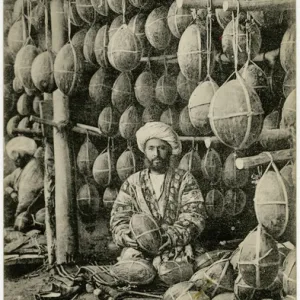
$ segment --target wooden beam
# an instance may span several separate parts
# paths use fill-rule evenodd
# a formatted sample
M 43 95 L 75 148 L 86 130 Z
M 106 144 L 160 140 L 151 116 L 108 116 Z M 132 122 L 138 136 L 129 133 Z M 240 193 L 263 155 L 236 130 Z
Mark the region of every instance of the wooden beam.
M 44 135 L 42 135 L 42 131 L 41 130 L 37 130 L 27 129 L 14 128 L 13 130 L 12 128 L 12 133 L 15 134 L 20 134 L 31 137 L 36 137 L 40 138 Z
M 276 150 L 289 148 L 291 145 L 291 138 L 292 138 L 290 130 L 286 129 L 273 129 L 271 130 L 263 130 L 261 133 L 258 141 L 264 149 L 273 151 Z
M 53 132 L 55 167 L 55 204 L 56 226 L 56 260 L 57 264 L 69 263 L 74 261 L 78 253 L 78 238 L 76 218 L 76 203 L 74 185 L 74 175 L 72 170 L 72 166 L 74 162 L 73 155 L 70 145 L 70 137 L 67 131 L 63 135 L 55 126 Z M 65 29 L 65 22 L 63 4 L 63 0 L 51 0 L 50 6 L 51 16 L 52 50 L 57 54 L 67 41 L 67 37 Z M 70 118 L 69 111 L 69 98 L 63 94 L 57 89 L 53 94 L 53 121 L 57 123 L 62 122 L 68 122 Z
M 270 163 L 271 159 L 269 155 L 265 152 L 263 152 L 259 154 L 254 156 L 241 158 L 237 158 L 236 161 L 236 167 L 239 169 L 247 169 L 265 164 Z M 269 152 L 274 162 L 284 162 L 293 159 L 293 155 L 294 149 L 284 149 L 286 150 L 281 150 L 277 151 Z
M 252 1 L 246 0 L 239 0 L 238 2 L 241 10 L 249 11 L 260 10 L 267 10 L 278 9 L 283 10 L 290 9 L 294 9 L 296 1 L 294 0 L 250 0 Z M 202 9 L 207 8 L 209 2 L 206 0 L 176 0 L 177 6 L 179 8 L 183 7 L 184 8 L 189 8 Z M 223 8 L 224 11 L 230 11 L 237 10 L 237 0 L 211 0 L 211 4 L 213 8 Z

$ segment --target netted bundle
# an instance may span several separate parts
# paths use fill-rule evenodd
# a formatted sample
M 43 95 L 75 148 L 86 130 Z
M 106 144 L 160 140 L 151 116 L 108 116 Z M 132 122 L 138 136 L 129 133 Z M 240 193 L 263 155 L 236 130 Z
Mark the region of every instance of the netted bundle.
M 209 120 L 208 116 L 210 107 L 210 104 L 212 99 L 219 87 L 214 81 L 210 80 L 211 81 L 205 81 L 200 83 L 193 92 L 189 100 L 188 106 L 189 110 L 189 114 L 191 122 L 194 127 L 199 130 L 199 135 L 207 135 L 211 133 L 211 129 Z
M 118 279 L 121 283 L 125 284 L 136 285 L 145 285 L 150 283 L 153 281 L 156 274 L 154 269 L 152 265 L 146 260 L 142 259 L 138 259 L 136 260 L 132 259 L 130 260 L 122 260 L 117 263 L 110 268 L 111 275 Z
M 15 77 L 13 80 L 13 88 L 14 92 L 15 92 L 19 94 L 24 92 L 24 88 L 21 82 L 18 78 L 19 77 Z
M 33 99 L 25 93 L 23 93 L 19 98 L 17 104 L 17 112 L 22 116 L 27 116 L 31 114 L 32 110 Z
M 263 123 L 263 114 L 264 114 L 259 97 L 253 88 L 246 85 L 242 78 L 237 74 L 237 79 L 229 81 L 221 86 L 216 92 L 211 101 L 209 117 L 211 127 L 214 133 L 221 142 L 228 146 L 237 150 L 240 149 L 245 149 L 251 146 L 258 138 L 261 132 Z
M 118 76 L 113 85 L 111 99 L 112 103 L 117 109 L 120 113 L 123 113 L 127 108 L 129 106 L 133 103 L 134 92 L 133 83 L 133 79 L 131 73 L 127 72 L 123 72 Z
M 88 27 L 81 29 L 74 34 L 71 40 L 72 45 L 77 48 L 79 48 L 82 53 L 83 53 L 83 49 L 84 41 L 86 35 L 88 31 Z
M 236 296 L 236 300 L 250 300 L 257 299 L 255 298 L 260 295 L 258 295 L 258 290 L 252 287 L 245 283 L 241 275 L 239 274 L 234 284 L 234 292 Z
M 100 197 L 99 193 L 97 189 L 94 185 L 90 183 L 87 183 L 80 187 L 80 188 L 78 192 L 77 193 L 77 208 L 81 216 L 92 218 L 92 217 L 97 216 L 98 213 L 100 208 Z
M 181 131 L 183 135 L 190 136 L 197 136 L 199 135 L 199 131 L 192 125 L 189 114 L 189 109 L 187 105 L 185 108 L 184 107 L 180 113 L 179 122 L 180 131 Z
M 171 5 L 169 10 L 168 13 L 168 17 L 167 22 L 168 20 L 168 25 L 172 33 L 175 37 L 180 38 L 183 33 L 188 26 L 190 25 L 193 20 L 193 17 L 191 13 L 190 9 L 184 8 L 178 8 L 175 0 Z
M 136 155 L 131 148 L 128 148 L 128 149 L 124 151 L 118 159 L 117 162 L 116 167 L 117 173 L 122 183 L 123 182 L 130 176 L 130 175 L 135 173 L 139 170 L 140 166 L 138 159 Z
M 264 289 L 269 287 L 273 283 L 277 276 L 279 269 L 280 258 L 277 245 L 275 240 L 259 225 L 255 231 L 249 233 L 243 242 L 240 247 L 240 256 L 238 264 L 240 273 L 245 283 L 254 288 L 259 289 Z
M 142 123 L 153 122 L 160 121 L 160 117 L 163 111 L 163 109 L 161 106 L 157 105 L 153 104 L 155 105 L 147 106 L 144 110 L 142 116 Z
M 232 12 L 230 11 L 225 11 L 221 8 L 219 9 L 215 9 L 215 13 L 216 17 L 218 23 L 222 29 L 226 29 L 225 28 L 232 20 Z
M 99 19 L 99 16 L 94 9 L 93 4 L 92 6 L 91 0 L 76 0 L 76 7 L 78 14 L 82 20 L 90 25 L 92 24 Z
M 142 125 L 142 117 L 137 107 L 133 105 L 130 105 L 124 112 L 121 116 L 119 123 L 119 130 L 120 134 L 124 139 L 129 140 L 135 140 L 136 136 L 135 135 L 137 131 Z
M 172 261 L 166 261 L 168 262 L 164 262 L 159 266 L 158 271 L 158 275 L 161 280 L 166 284 L 169 286 L 171 286 L 179 282 L 181 282 L 189 280 L 193 274 L 193 266 L 189 263 L 184 261 L 180 262 Z
M 17 54 L 19 50 L 23 47 L 27 39 L 27 30 L 26 26 L 21 19 L 20 21 L 16 21 L 11 27 L 8 34 L 7 39 L 7 43 L 9 48 L 13 54 Z
M 241 189 L 237 188 L 233 188 L 226 191 L 224 198 L 224 210 L 226 214 L 230 216 L 234 216 L 238 215 L 243 212 L 244 209 L 246 205 L 247 200 L 247 196 L 245 192 Z
M 169 105 L 173 105 L 176 101 L 178 96 L 177 92 L 176 79 L 175 77 L 167 73 L 166 73 L 160 77 L 157 82 L 155 90 L 156 99 L 163 104 Z
M 86 77 L 84 65 L 84 58 L 82 53 L 79 48 L 75 47 L 71 44 L 66 44 L 61 48 L 56 57 L 54 64 L 54 78 L 57 86 L 60 91 L 64 94 L 68 96 L 74 95 L 78 92 L 82 91 L 83 85 Z
M 109 6 L 111 10 L 118 14 L 122 14 L 123 12 L 123 5 L 125 5 L 125 12 L 126 14 L 131 13 L 134 9 L 134 8 L 130 3 L 128 0 L 107 0 Z M 126 3 L 123 3 L 124 2 Z
M 103 25 L 98 31 L 95 38 L 94 45 L 94 52 L 96 60 L 99 65 L 104 68 L 108 68 L 110 65 L 108 60 L 107 49 L 109 41 L 109 26 L 107 25 Z
M 165 6 L 161 6 L 159 7 L 154 9 L 149 15 L 146 22 L 145 28 L 145 32 L 148 40 L 153 47 L 159 50 L 163 50 L 167 48 L 168 47 L 170 43 L 172 38 L 172 34 L 169 28 L 167 20 L 168 14 L 168 8 Z
M 195 290 L 194 283 L 188 281 L 184 281 L 176 284 L 171 287 L 167 290 L 163 296 L 163 300 L 175 300 L 182 299 L 180 300 L 187 299 L 203 300 L 207 300 L 209 299 L 203 292 L 199 293 L 198 291 L 197 296 L 195 294 Z
M 97 62 L 94 50 L 95 40 L 97 33 L 101 26 L 99 23 L 96 23 L 91 26 L 87 32 L 85 38 L 84 37 L 83 54 L 85 59 L 90 63 L 95 65 L 98 63 Z
M 233 291 L 234 281 L 234 272 L 229 260 L 230 259 L 222 259 L 212 264 L 206 271 L 205 274 L 206 283 L 203 287 L 204 292 L 210 297 L 212 298 L 219 294 Z
M 283 289 L 285 293 L 289 295 L 296 296 L 297 287 L 296 276 L 297 269 L 296 266 L 296 250 L 294 250 L 289 253 L 284 262 L 283 267 Z
M 118 132 L 119 123 L 120 115 L 116 108 L 110 105 L 104 108 L 101 112 L 98 119 L 98 127 L 103 135 L 108 136 L 106 137 L 111 137 L 115 136 Z
M 92 172 L 93 170 L 93 165 L 95 160 L 99 154 L 98 150 L 88 137 L 87 137 L 85 141 L 81 146 L 77 155 L 77 164 L 78 170 L 83 176 L 90 177 L 94 174 Z
M 289 95 L 286 99 L 284 105 L 283 105 L 281 122 L 280 126 L 284 128 L 288 128 L 292 127 L 296 128 L 296 89 L 294 89 Z
M 109 28 L 108 34 L 109 36 L 109 41 L 111 40 L 113 36 L 116 32 L 123 24 L 123 17 L 124 16 L 120 15 L 116 17 L 112 22 Z
M 193 81 L 199 82 L 204 79 L 207 72 L 207 38 L 205 29 L 197 24 L 192 24 L 185 30 L 180 39 L 177 53 L 179 66 L 181 71 L 186 78 Z M 210 55 L 210 59 L 211 63 L 210 65 L 211 71 L 214 66 L 214 46 L 212 43 L 212 49 Z
M 248 59 L 247 44 L 249 44 L 250 54 L 250 58 L 253 59 L 259 52 L 261 47 L 262 41 L 261 33 L 259 28 L 254 22 L 248 25 L 244 24 L 240 22 L 238 25 L 238 30 L 236 30 L 237 25 L 236 24 L 237 20 L 235 17 L 234 22 L 232 19 L 225 28 L 222 37 L 222 45 L 223 51 L 227 58 L 232 62 L 234 62 L 234 48 L 233 39 L 237 34 L 237 40 L 238 42 L 237 49 L 238 47 L 237 60 L 238 65 L 244 65 Z M 247 38 L 247 30 L 248 34 L 249 38 Z
M 183 100 L 185 104 L 188 104 L 190 98 L 193 92 L 196 88 L 198 84 L 196 81 L 192 81 L 187 79 L 182 73 L 181 71 L 180 71 L 177 78 L 177 91 L 181 99 L 182 100 Z
M 32 109 L 33 107 L 33 112 L 37 115 L 39 116 L 40 114 L 40 102 L 44 100 L 43 99 L 40 95 L 36 95 L 33 100 Z
M 293 70 L 295 71 L 296 69 L 296 24 L 294 23 L 288 28 L 283 37 L 281 42 L 280 49 L 280 61 L 283 68 L 286 72 Z
M 206 152 L 201 162 L 201 167 L 202 173 L 204 178 L 208 180 L 213 184 L 217 184 L 221 179 L 222 175 L 222 162 L 219 154 L 214 149 L 210 148 L 206 151 Z
M 158 254 L 160 248 L 162 244 L 162 239 L 160 229 L 155 220 L 150 215 L 143 213 L 137 213 L 139 214 L 134 214 L 131 218 L 129 226 L 133 237 L 136 241 L 141 249 L 149 254 L 154 255 Z
M 182 157 L 178 167 L 180 169 L 191 172 L 194 176 L 199 178 L 201 175 L 201 159 L 199 154 L 197 150 L 193 149 L 192 149 Z
M 16 217 L 14 224 L 14 229 L 20 232 L 28 232 L 30 228 L 31 228 L 34 223 L 34 221 L 32 215 L 25 211 L 21 213 Z
M 106 187 L 110 185 L 113 181 L 115 177 L 116 169 L 116 162 L 115 157 L 113 151 L 110 150 L 112 149 L 108 149 L 100 154 L 96 159 L 94 162 L 93 167 L 93 175 L 94 179 L 98 185 L 102 187 Z
M 23 47 L 22 47 L 17 54 L 15 60 L 14 68 L 15 76 L 18 77 L 21 82 L 23 86 L 30 89 L 30 88 L 35 87 L 34 86 L 31 75 L 31 70 L 32 64 L 35 58 L 40 54 L 40 50 L 36 47 L 32 45 L 27 45 Z
M 291 70 L 286 73 L 283 84 L 283 93 L 285 97 L 289 97 L 288 96 L 294 89 L 296 89 L 296 72 Z
M 154 73 L 149 70 L 145 70 L 140 74 L 136 80 L 134 88 L 135 94 L 135 96 L 138 102 L 144 107 L 148 107 L 154 104 L 155 104 L 156 100 L 155 95 L 155 89 L 157 81 L 157 77 Z
M 232 188 L 240 188 L 244 187 L 247 183 L 249 179 L 249 170 L 247 169 L 237 169 L 236 164 L 236 160 L 238 157 L 237 153 L 232 152 L 227 158 L 224 164 L 223 171 L 223 181 L 227 187 Z
M 118 189 L 116 187 L 108 186 L 105 190 L 103 194 L 103 204 L 107 209 L 111 209 L 112 208 L 115 201 L 118 195 Z
M 160 118 L 160 121 L 164 123 L 170 125 L 177 133 L 179 130 L 179 114 L 178 110 L 174 107 L 168 107 L 162 114 Z
M 147 10 L 152 9 L 155 4 L 152 0 L 129 0 L 129 1 L 133 6 L 142 10 Z
M 109 41 L 108 46 L 107 55 L 108 53 L 108 59 L 111 65 L 116 69 L 122 72 L 127 72 L 132 70 L 136 68 L 140 63 L 142 55 L 142 45 L 140 41 L 137 37 L 129 28 L 126 24 L 123 24 L 116 32 Z
M 108 16 L 110 10 L 108 4 L 108 0 L 91 0 L 91 3 L 96 12 L 100 14 L 102 16 Z
M 44 165 L 42 160 L 36 158 L 32 158 L 27 164 L 23 170 L 19 178 L 18 201 L 18 205 L 16 211 L 19 212 L 25 211 L 33 201 L 39 194 L 41 190 L 44 186 Z
M 17 115 L 9 119 L 9 121 L 7 123 L 6 127 L 6 131 L 9 137 L 14 137 L 14 129 L 16 129 L 21 120 L 21 116 Z
M 46 51 L 36 56 L 32 64 L 31 71 L 31 77 L 34 84 L 41 92 L 50 93 L 52 93 L 56 88 L 56 86 L 54 78 L 54 66 L 55 56 L 53 52 L 51 51 Z
M 207 214 L 209 217 L 214 219 L 222 217 L 222 216 L 224 212 L 224 207 L 225 203 L 223 194 L 217 189 L 211 189 L 207 194 L 205 198 L 205 206 Z
M 92 77 L 89 84 L 89 95 L 90 97 L 96 104 L 99 108 L 109 105 L 111 99 L 112 89 L 115 79 L 109 71 L 103 68 L 99 68 Z
M 228 250 L 215 250 L 207 252 L 206 252 L 195 257 L 195 261 L 194 268 L 196 271 L 206 268 L 210 266 L 217 261 L 220 260 L 227 258 L 231 255 L 232 251 Z
M 80 27 L 84 25 L 85 23 L 86 22 L 82 19 L 77 11 L 76 2 L 76 0 L 64 0 L 64 11 L 65 19 L 67 20 L 69 16 L 70 20 L 71 24 L 72 24 L 75 26 Z
M 4 67 L 3 74 L 4 84 L 6 84 L 12 81 L 14 77 L 14 60 L 12 55 L 8 49 L 4 48 L 4 58 L 3 56 Z

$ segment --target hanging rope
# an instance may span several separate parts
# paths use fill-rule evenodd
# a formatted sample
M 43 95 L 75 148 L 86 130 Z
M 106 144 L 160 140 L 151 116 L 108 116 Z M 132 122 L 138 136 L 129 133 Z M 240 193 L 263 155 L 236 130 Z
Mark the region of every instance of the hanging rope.
M 48 21 L 49 23 L 48 16 L 48 0 L 44 0 L 44 5 L 45 21 L 45 32 L 46 48 L 47 52 L 49 49 L 49 45 L 48 28 Z
M 26 25 L 25 14 L 25 0 L 23 0 L 22 3 L 22 21 L 23 27 L 22 25 L 23 29 L 23 47 L 25 43 L 26 43 L 27 39 Z
M 207 75 L 206 77 L 210 79 L 211 79 L 210 72 L 211 59 L 212 43 L 212 5 L 211 0 L 207 0 L 207 9 L 206 26 L 207 44 Z
M 126 14 L 126 0 L 122 0 L 122 12 L 123 20 L 123 24 L 126 24 L 126 16 L 125 18 Z
M 67 17 L 68 33 L 68 40 L 71 44 L 71 1 L 68 1 L 68 10 Z

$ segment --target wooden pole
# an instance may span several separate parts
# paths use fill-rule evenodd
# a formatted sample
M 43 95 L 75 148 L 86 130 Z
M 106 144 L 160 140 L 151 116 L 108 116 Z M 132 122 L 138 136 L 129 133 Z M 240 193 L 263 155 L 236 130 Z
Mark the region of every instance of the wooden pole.
M 27 129 L 14 128 L 13 130 L 12 128 L 12 133 L 15 134 L 22 134 L 26 136 L 34 137 L 38 137 L 41 138 L 42 136 L 42 132 L 41 130 L 37 130 Z
M 238 2 L 241 10 L 251 11 L 256 10 L 268 10 L 277 9 L 283 10 L 290 9 L 294 9 L 296 1 L 294 0 L 251 0 L 253 1 L 245 0 L 239 0 Z M 191 8 L 200 9 L 207 8 L 209 2 L 206 0 L 176 0 L 178 8 Z M 211 2 L 213 8 L 221 8 L 225 11 L 230 10 L 228 11 L 237 10 L 237 0 L 212 0 Z
M 57 264 L 68 263 L 74 261 L 78 251 L 78 242 L 76 216 L 76 207 L 74 187 L 74 181 L 72 169 L 73 159 L 68 132 L 60 132 L 58 128 L 54 127 L 53 137 L 54 145 L 55 171 L 55 204 L 56 226 L 56 260 Z M 63 46 L 67 40 L 64 25 L 63 0 L 51 0 L 50 6 L 51 14 L 52 44 L 52 49 L 56 54 Z M 61 93 L 58 89 L 53 94 L 53 121 L 57 123 L 61 122 L 64 123 L 69 121 L 69 98 Z
M 264 152 L 254 156 L 241 158 L 237 158 L 236 161 L 236 167 L 239 169 L 247 169 L 265 164 L 270 163 L 271 159 L 269 155 Z M 281 150 L 277 151 L 269 152 L 271 155 L 274 162 L 284 162 L 293 159 L 293 155 L 294 149 L 284 149 L 286 150 Z
M 286 129 L 274 129 L 270 130 L 263 130 L 260 135 L 259 140 L 259 142 L 264 149 L 273 151 L 274 150 L 285 149 L 291 147 L 291 138 L 292 138 L 290 130 Z

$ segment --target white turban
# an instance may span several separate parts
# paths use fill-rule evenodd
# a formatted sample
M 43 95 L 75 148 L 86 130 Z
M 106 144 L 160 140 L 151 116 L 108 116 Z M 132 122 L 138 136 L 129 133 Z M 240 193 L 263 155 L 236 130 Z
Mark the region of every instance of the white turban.
M 160 122 L 148 122 L 136 132 L 137 143 L 140 150 L 144 153 L 145 147 L 146 142 L 151 139 L 155 138 L 160 139 L 167 142 L 172 148 L 172 155 L 176 155 L 180 154 L 182 150 L 182 146 L 178 136 L 176 132 L 168 125 L 164 123 Z
M 6 148 L 7 154 L 11 159 L 15 159 L 17 156 L 17 154 L 22 155 L 26 154 L 31 155 L 33 156 L 37 148 L 36 142 L 32 139 L 27 137 L 21 136 L 12 139 L 7 143 Z

